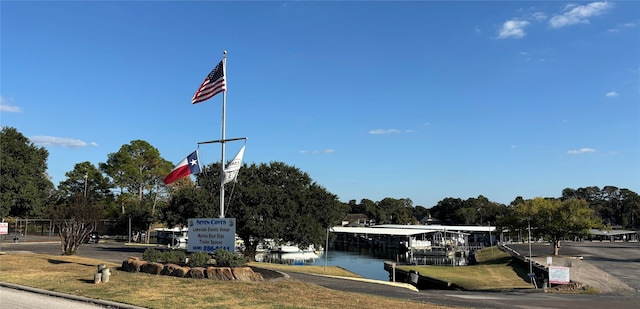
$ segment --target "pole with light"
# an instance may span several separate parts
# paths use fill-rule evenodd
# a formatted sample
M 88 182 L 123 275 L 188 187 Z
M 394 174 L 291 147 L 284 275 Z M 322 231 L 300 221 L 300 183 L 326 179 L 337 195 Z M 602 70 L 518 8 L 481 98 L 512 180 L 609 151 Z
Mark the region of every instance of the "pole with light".
M 87 185 L 88 175 L 86 172 L 84 175 L 84 196 L 86 199 L 87 195 Z
M 532 265 L 532 258 L 531 239 L 531 232 L 530 217 L 527 218 L 528 226 L 528 237 L 529 257 L 529 275 L 533 284 L 533 282 L 534 279 L 532 275 L 533 274 Z

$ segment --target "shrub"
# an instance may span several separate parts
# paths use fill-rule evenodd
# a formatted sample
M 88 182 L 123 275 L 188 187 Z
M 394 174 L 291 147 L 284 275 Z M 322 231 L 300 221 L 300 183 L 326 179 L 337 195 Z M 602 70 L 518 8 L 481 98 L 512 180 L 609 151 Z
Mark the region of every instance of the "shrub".
M 209 254 L 205 252 L 194 252 L 189 255 L 188 266 L 193 267 L 202 267 L 206 266 L 210 258 Z
M 214 254 L 214 258 L 217 266 L 226 267 L 233 267 L 242 266 L 247 263 L 247 259 L 243 256 L 236 255 L 227 250 L 222 249 L 218 249 Z
M 149 248 L 145 250 L 143 254 L 143 260 L 150 262 L 157 262 L 161 260 L 162 252 L 159 251 L 153 248 Z
M 178 264 L 184 262 L 185 258 L 186 258 L 186 254 L 184 251 L 180 250 L 170 250 L 168 251 L 162 252 L 161 257 L 161 261 L 164 263 L 171 263 Z

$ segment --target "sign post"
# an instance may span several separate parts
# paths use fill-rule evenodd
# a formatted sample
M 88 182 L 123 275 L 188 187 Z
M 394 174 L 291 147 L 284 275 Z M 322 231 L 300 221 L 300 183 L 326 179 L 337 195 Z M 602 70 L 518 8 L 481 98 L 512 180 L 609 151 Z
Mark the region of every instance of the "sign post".
M 4 238 L 5 237 L 3 236 L 8 234 L 8 223 L 6 222 L 0 222 L 0 251 L 2 251 L 2 243 Z
M 200 251 L 212 254 L 219 249 L 224 249 L 233 253 L 235 252 L 235 242 L 236 222 L 236 218 L 190 218 L 188 221 L 188 232 L 187 251 L 192 252 L 196 252 Z
M 568 267 L 550 266 L 549 269 L 549 283 L 554 284 L 569 284 L 570 282 L 570 270 Z

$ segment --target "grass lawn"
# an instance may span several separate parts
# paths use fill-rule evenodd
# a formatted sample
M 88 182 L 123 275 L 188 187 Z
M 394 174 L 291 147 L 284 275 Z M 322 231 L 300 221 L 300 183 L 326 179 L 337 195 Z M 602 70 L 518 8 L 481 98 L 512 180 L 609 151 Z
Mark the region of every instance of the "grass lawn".
M 450 266 L 435 266 L 427 265 L 421 266 L 407 265 L 398 266 L 398 268 L 406 271 L 413 270 L 425 276 L 450 282 L 462 288 L 470 290 L 488 290 L 522 288 L 533 288 L 528 281 L 526 269 L 511 265 L 511 256 L 507 253 L 500 250 L 495 247 L 490 248 L 486 248 L 477 252 L 478 265 L 454 267 Z
M 130 304 L 148 308 L 343 308 L 401 308 L 408 309 L 417 308 L 436 309 L 459 308 L 385 298 L 373 295 L 367 295 L 333 290 L 292 279 L 275 280 L 259 282 L 219 281 L 203 279 L 180 278 L 118 271 L 120 264 L 106 263 L 113 273 L 108 283 L 93 284 L 93 277 L 98 265 L 104 261 L 74 256 L 64 256 L 29 254 L 20 255 L 0 255 L 0 281 L 33 287 L 63 293 Z M 296 270 L 343 276 L 350 274 L 345 270 L 334 266 L 327 267 L 327 273 L 322 266 L 306 268 L 307 267 L 278 265 L 276 267 L 283 271 Z

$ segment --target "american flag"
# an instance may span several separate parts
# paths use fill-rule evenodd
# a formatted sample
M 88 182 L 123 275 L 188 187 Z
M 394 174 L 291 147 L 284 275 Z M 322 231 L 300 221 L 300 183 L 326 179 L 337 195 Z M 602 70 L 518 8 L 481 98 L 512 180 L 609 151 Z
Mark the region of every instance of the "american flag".
M 227 91 L 226 90 L 225 70 L 223 61 L 219 61 L 221 62 L 211 71 L 192 98 L 192 104 L 200 103 L 212 97 L 221 92 Z

